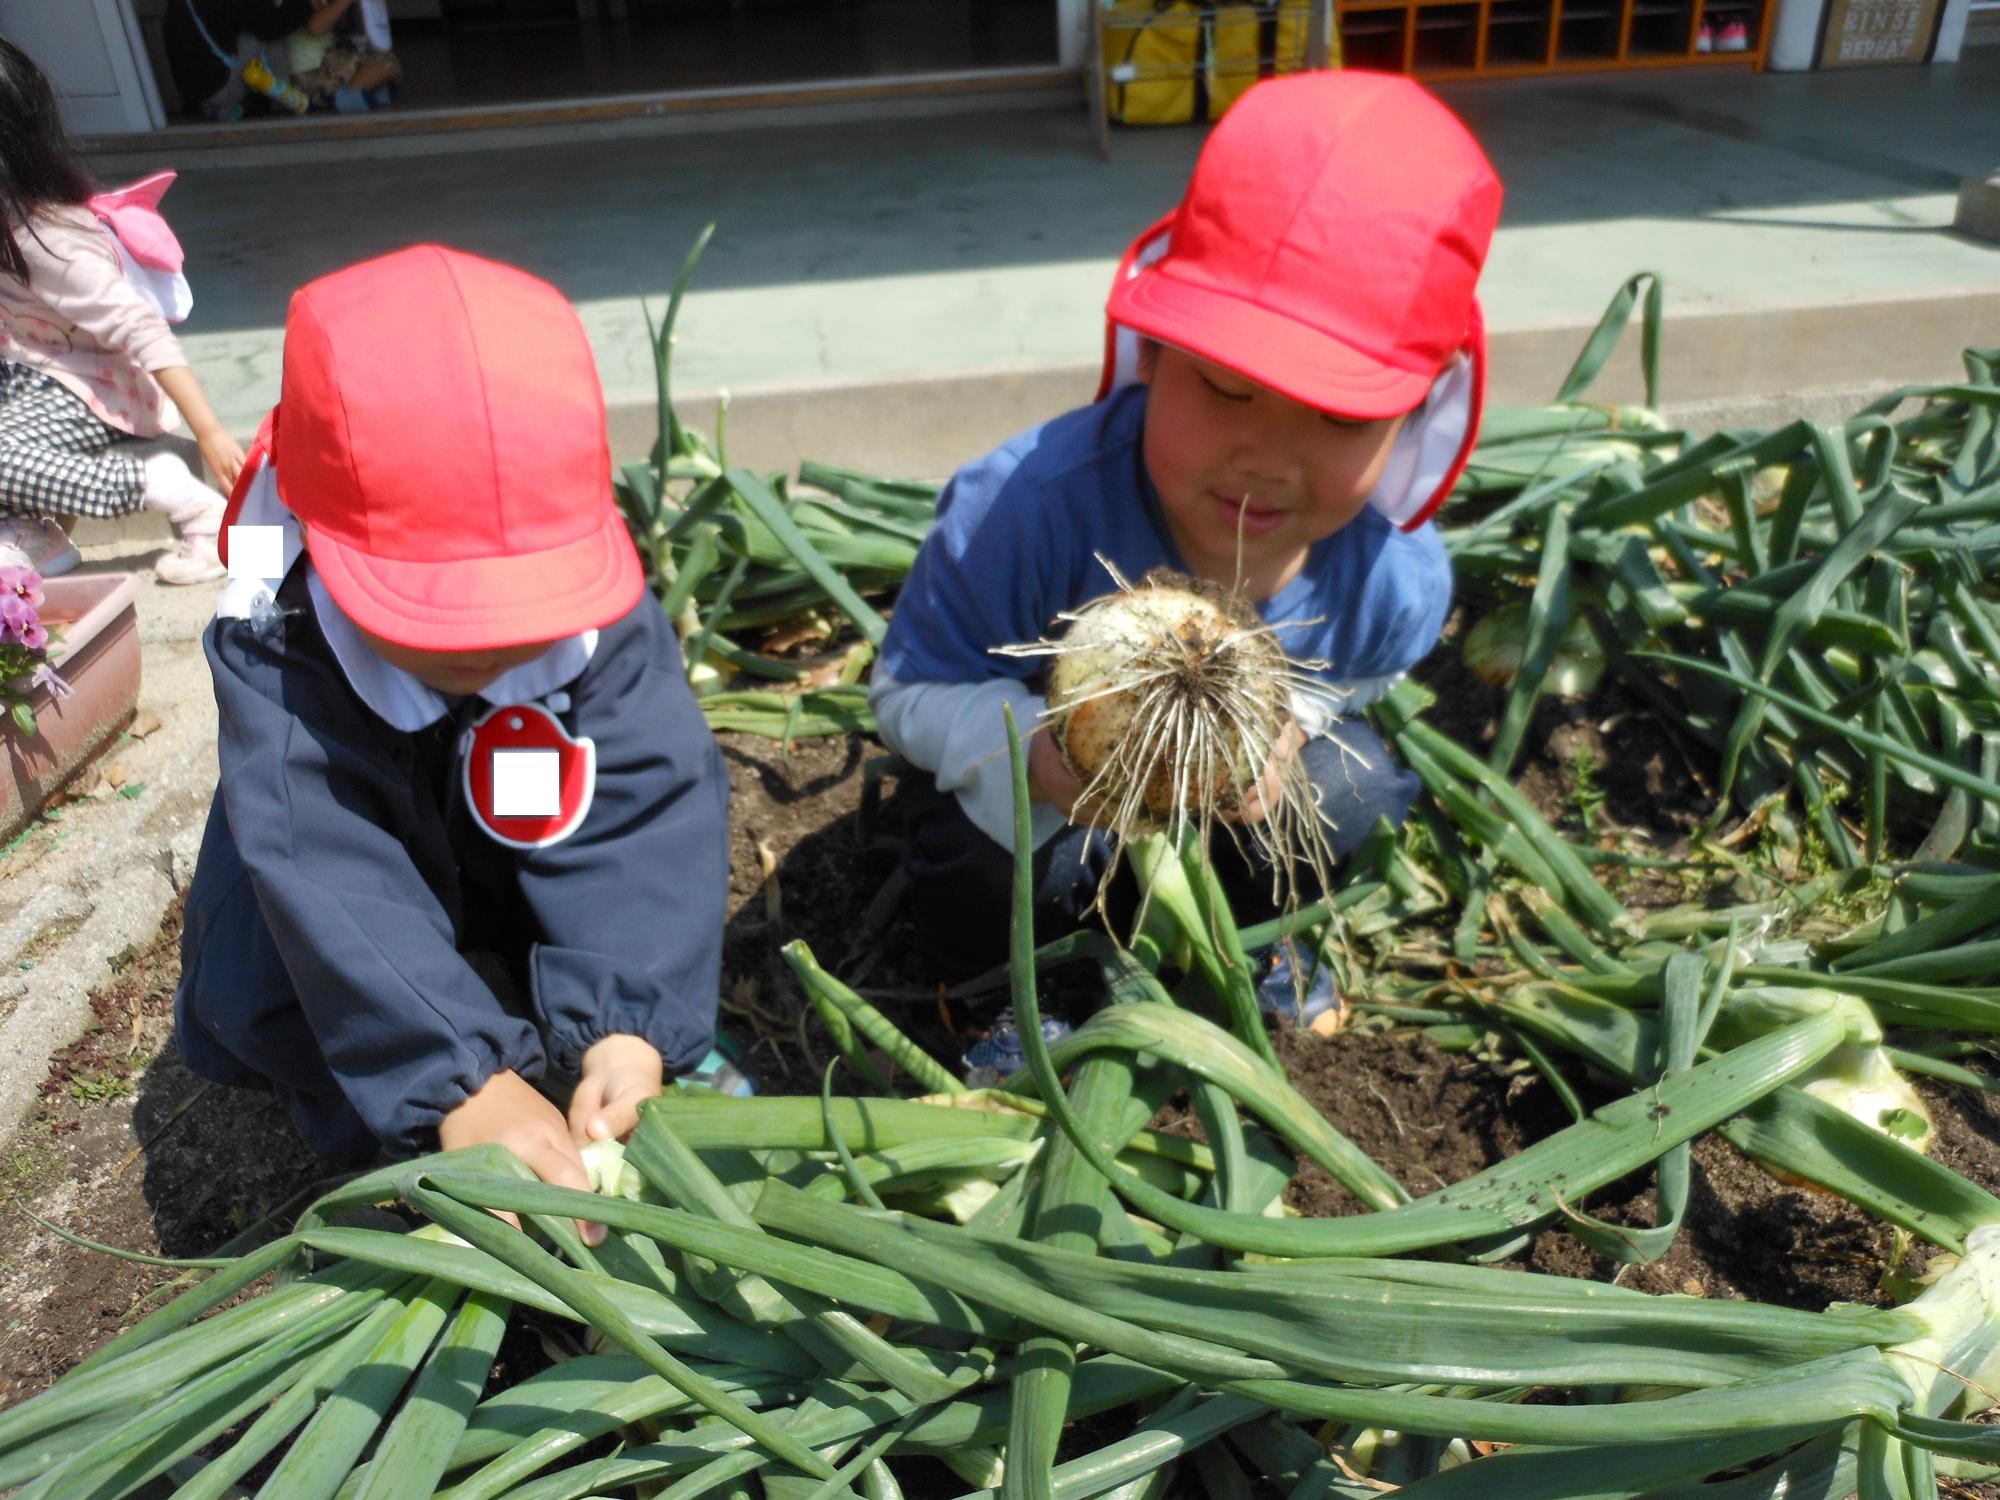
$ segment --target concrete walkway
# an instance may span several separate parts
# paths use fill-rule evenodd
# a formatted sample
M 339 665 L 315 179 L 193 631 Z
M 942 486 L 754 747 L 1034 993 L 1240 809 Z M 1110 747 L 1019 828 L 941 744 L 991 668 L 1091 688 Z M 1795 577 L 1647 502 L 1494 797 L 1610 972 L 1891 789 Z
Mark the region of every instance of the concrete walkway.
M 0 855 L 0 1139 L 31 1113 L 51 1055 L 81 1034 L 90 1020 L 89 993 L 110 981 L 121 953 L 151 941 L 170 902 L 191 876 L 216 778 L 216 709 L 199 637 L 214 609 L 217 585 L 167 589 L 153 581 L 150 562 L 171 539 L 163 522 L 150 516 L 120 528 L 89 522 L 77 533 L 85 571 L 137 571 L 143 580 L 137 603 L 143 662 L 137 719 L 75 785 L 86 788 L 100 772 L 115 769 L 124 789 L 66 802 L 19 836 Z
M 1119 132 L 1109 165 L 1091 151 L 1083 118 L 1068 111 L 1011 112 L 869 122 L 786 124 L 634 139 L 573 134 L 560 143 L 500 151 L 189 170 L 168 204 L 190 252 L 197 303 L 187 346 L 229 421 L 248 431 L 276 394 L 285 299 L 302 279 L 397 245 L 430 238 L 517 263 L 551 279 L 578 303 L 598 352 L 620 450 L 636 453 L 651 436 L 652 373 L 640 297 L 659 308 L 684 253 L 705 221 L 720 225 L 683 315 L 677 389 L 738 396 L 731 427 L 758 462 L 812 456 L 874 468 L 933 473 L 1090 391 L 1108 277 L 1128 237 L 1174 202 L 1201 142 L 1197 129 Z M 1688 402 L 1951 376 L 1964 344 L 2000 342 L 2000 250 L 1949 230 L 1959 179 L 1991 170 L 2000 133 L 2000 48 L 1978 48 L 1957 65 L 1798 75 L 1667 72 L 1453 85 L 1442 92 L 1488 146 L 1509 191 L 1484 287 L 1500 401 L 1546 400 L 1587 327 L 1628 272 L 1658 269 L 1668 290 L 1667 398 Z

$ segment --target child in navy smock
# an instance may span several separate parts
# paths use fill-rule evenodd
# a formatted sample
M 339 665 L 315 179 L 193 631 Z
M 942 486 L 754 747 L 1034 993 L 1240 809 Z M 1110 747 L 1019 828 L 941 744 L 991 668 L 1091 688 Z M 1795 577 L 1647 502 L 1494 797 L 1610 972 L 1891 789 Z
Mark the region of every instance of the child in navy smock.
M 331 274 L 299 291 L 287 319 L 282 393 L 230 502 L 231 583 L 204 641 L 220 710 L 220 782 L 188 900 L 176 1025 L 189 1067 L 206 1078 L 275 1090 L 310 1146 L 341 1160 L 501 1141 L 547 1181 L 584 1186 L 578 1144 L 631 1130 L 639 1103 L 706 1056 L 713 1036 L 727 877 L 726 776 L 717 747 L 685 683 L 681 654 L 612 503 L 604 409 L 591 353 L 571 306 L 551 287 L 509 267 L 422 246 Z M 566 1114 L 534 1085 L 554 1074 L 577 1079 Z
M 1162 565 L 1243 590 L 1295 660 L 1327 663 L 1324 691 L 1296 699 L 1281 753 L 1303 755 L 1338 855 L 1352 852 L 1381 816 L 1401 822 L 1417 788 L 1357 713 L 1434 647 L 1450 603 L 1450 567 L 1430 520 L 1475 445 L 1484 381 L 1484 337 L 1474 289 L 1499 209 L 1501 185 L 1474 140 L 1438 102 L 1403 78 L 1332 72 L 1267 81 L 1247 92 L 1209 137 L 1181 206 L 1134 242 L 1111 292 L 1105 382 L 1098 401 L 1019 436 L 956 474 L 898 600 L 870 691 L 883 738 L 934 782 L 915 787 L 906 852 L 920 939 L 938 962 L 975 968 L 1004 958 L 1013 822 L 1002 705 L 1028 730 L 1042 710 L 1029 661 L 992 652 L 1049 633 L 1059 614 L 1114 589 L 1107 561 L 1131 581 Z M 1109 837 L 1069 820 L 1083 790 L 1044 731 L 1028 739 L 1041 920 L 1054 925 L 1081 919 L 1106 864 Z

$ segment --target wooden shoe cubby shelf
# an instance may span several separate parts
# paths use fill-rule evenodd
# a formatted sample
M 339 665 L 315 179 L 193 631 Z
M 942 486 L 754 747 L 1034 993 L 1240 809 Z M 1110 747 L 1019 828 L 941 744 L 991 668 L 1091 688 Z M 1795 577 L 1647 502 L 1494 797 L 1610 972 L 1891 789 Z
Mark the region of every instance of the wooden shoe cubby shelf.
M 1405 73 L 1428 79 L 1513 76 L 1671 66 L 1762 68 L 1773 0 L 1337 0 L 1336 15 L 1342 65 L 1352 68 Z M 1715 50 L 1700 50 L 1705 30 Z

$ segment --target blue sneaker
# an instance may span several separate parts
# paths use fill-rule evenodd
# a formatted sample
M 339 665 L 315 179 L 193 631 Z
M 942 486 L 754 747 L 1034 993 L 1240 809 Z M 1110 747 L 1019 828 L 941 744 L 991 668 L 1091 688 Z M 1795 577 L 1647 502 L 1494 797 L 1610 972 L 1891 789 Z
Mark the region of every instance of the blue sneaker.
M 1025 1066 L 1025 1058 L 1013 1010 L 1009 1007 L 1001 1011 L 995 1019 L 989 1033 L 966 1050 L 962 1056 L 968 1086 L 974 1088 L 993 1087 Z M 1052 1046 L 1067 1037 L 1073 1029 L 1068 1023 L 1057 1018 L 1045 1016 L 1040 1024 L 1044 1042 Z
M 1296 966 L 1302 961 L 1312 962 L 1289 938 L 1251 957 L 1258 968 L 1256 995 L 1260 1010 L 1286 1024 L 1291 1024 L 1324 1035 L 1333 1035 L 1346 1021 L 1346 1008 L 1328 966 L 1315 963 L 1301 994 Z
M 367 113 L 372 108 L 369 96 L 360 91 L 349 88 L 342 88 L 334 91 L 332 95 L 332 106 L 337 113 L 348 114 Z
M 755 1095 L 754 1080 L 722 1049 L 727 1044 L 719 1041 L 717 1047 L 713 1048 L 693 1070 L 676 1081 L 680 1083 L 708 1088 L 734 1097 L 747 1098 Z

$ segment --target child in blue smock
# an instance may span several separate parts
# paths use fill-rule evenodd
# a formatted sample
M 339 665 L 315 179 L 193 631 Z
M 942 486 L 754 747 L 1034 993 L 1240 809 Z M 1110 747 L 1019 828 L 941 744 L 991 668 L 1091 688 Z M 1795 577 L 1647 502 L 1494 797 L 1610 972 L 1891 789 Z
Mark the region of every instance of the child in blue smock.
M 233 576 L 204 639 L 219 711 L 219 785 L 188 897 L 175 1025 L 188 1067 L 204 1079 L 273 1091 L 310 1147 L 339 1161 L 499 1142 L 547 1182 L 587 1187 L 580 1147 L 633 1129 L 640 1104 L 711 1057 L 728 871 L 727 772 L 685 678 L 680 651 L 613 504 L 602 392 L 581 323 L 558 291 L 516 269 L 423 245 L 318 278 L 294 296 L 287 322 L 282 397 L 259 435 L 231 501 L 225 545 Z
M 1474 290 L 1500 207 L 1501 184 L 1462 124 L 1422 89 L 1402 78 L 1333 72 L 1268 81 L 1250 90 L 1210 136 L 1181 206 L 1134 242 L 1111 292 L 1106 377 L 1100 400 L 1018 436 L 956 474 L 897 604 L 870 691 L 883 739 L 929 778 L 913 790 L 906 853 L 920 941 L 941 967 L 976 970 L 1005 958 L 1013 820 L 1003 707 L 1028 731 L 1045 705 L 1031 681 L 1035 663 L 993 652 L 1050 633 L 1059 615 L 1115 588 L 1107 562 L 1132 581 L 1161 566 L 1241 589 L 1295 660 L 1324 663 L 1325 690 L 1296 698 L 1281 753 L 1303 756 L 1337 855 L 1350 854 L 1381 816 L 1400 823 L 1417 789 L 1358 713 L 1434 647 L 1450 604 L 1450 567 L 1430 518 L 1471 456 L 1484 395 L 1485 340 Z M 1041 931 L 1080 921 L 1107 864 L 1111 841 L 1076 810 L 1082 788 L 1045 731 L 1028 739 Z

